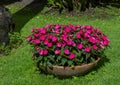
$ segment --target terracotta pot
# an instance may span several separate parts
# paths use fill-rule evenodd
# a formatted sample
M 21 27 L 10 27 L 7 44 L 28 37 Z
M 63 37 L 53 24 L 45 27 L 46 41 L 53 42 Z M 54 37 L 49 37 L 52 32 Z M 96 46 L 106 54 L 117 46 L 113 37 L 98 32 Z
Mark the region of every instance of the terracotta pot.
M 40 66 L 40 70 L 41 69 L 47 73 L 50 74 L 52 74 L 59 77 L 69 77 L 78 75 L 82 75 L 86 73 L 92 69 L 92 68 L 96 66 L 96 65 L 100 59 L 99 57 L 95 62 L 87 64 L 81 65 L 80 66 L 78 65 L 79 66 L 69 67 L 59 66 L 55 66 L 51 67 L 47 66 L 46 67 Z

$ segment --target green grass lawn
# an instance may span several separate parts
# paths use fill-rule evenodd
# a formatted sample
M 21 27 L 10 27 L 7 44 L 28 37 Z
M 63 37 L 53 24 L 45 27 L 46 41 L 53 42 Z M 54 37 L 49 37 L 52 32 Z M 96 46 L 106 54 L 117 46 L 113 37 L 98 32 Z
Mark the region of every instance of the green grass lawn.
M 28 12 L 23 14 L 23 12 L 21 12 L 13 17 L 13 19 L 16 23 L 16 31 L 19 29 L 21 33 L 21 35 L 25 37 L 30 34 L 29 30 L 32 28 L 42 27 L 46 25 L 47 23 L 56 24 L 54 23 L 63 24 L 69 24 L 71 23 L 77 25 L 75 24 L 84 25 L 92 25 L 96 27 L 97 28 L 99 28 L 110 38 L 111 42 L 110 44 L 111 48 L 107 49 L 105 53 L 108 59 L 107 60 L 103 60 L 105 61 L 100 67 L 87 74 L 84 76 L 75 77 L 68 79 L 59 79 L 50 75 L 46 75 L 37 71 L 36 70 L 35 72 L 36 68 L 33 63 L 32 58 L 31 47 L 27 43 L 24 39 L 24 41 L 23 45 L 19 46 L 19 48 L 15 49 L 13 49 L 10 55 L 6 56 L 0 56 L 0 85 L 120 85 L 120 48 L 119 50 L 120 44 L 120 9 L 114 8 L 109 8 L 111 9 L 105 8 L 106 9 L 95 9 L 100 11 L 92 16 L 86 15 L 78 17 L 79 16 L 71 16 L 55 14 L 56 15 L 51 14 L 45 15 L 41 13 L 34 14 L 35 9 L 31 12 Z M 15 7 L 11 5 L 10 6 L 6 6 L 9 8 L 13 15 L 22 8 L 18 7 Z M 102 13 L 102 10 L 105 10 L 109 15 L 105 16 L 101 18 L 99 14 L 100 13 Z M 29 8 L 25 10 L 27 11 L 31 10 Z M 22 23 L 25 22 L 26 20 L 26 23 Z

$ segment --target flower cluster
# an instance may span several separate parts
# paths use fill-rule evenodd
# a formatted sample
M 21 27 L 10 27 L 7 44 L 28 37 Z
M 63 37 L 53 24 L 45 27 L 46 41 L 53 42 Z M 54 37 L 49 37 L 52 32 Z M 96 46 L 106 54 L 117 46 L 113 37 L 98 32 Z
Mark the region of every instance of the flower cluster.
M 106 47 L 110 45 L 109 44 L 110 40 L 107 38 L 105 34 L 98 29 L 93 28 L 95 27 L 90 26 L 86 26 L 72 25 L 73 24 L 68 25 L 64 25 L 54 24 L 56 25 L 47 24 L 45 27 L 41 28 L 31 29 L 31 35 L 27 37 L 27 41 L 34 46 L 34 57 L 35 59 L 39 59 L 40 62 L 43 61 L 45 65 L 45 62 L 48 62 L 49 64 L 50 65 L 62 65 L 67 66 L 76 65 L 85 62 L 89 63 L 92 60 L 101 55 Z

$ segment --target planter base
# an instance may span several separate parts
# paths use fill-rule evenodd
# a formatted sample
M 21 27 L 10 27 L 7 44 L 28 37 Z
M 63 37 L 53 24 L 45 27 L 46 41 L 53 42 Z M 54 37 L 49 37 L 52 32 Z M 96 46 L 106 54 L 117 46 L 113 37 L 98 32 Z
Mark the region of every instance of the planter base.
M 68 77 L 82 75 L 86 73 L 92 69 L 92 68 L 96 66 L 96 65 L 100 59 L 99 57 L 95 62 L 91 63 L 78 66 L 71 67 L 57 66 L 50 67 L 46 66 L 47 67 L 40 66 L 40 69 L 49 74 L 52 74 L 59 77 Z

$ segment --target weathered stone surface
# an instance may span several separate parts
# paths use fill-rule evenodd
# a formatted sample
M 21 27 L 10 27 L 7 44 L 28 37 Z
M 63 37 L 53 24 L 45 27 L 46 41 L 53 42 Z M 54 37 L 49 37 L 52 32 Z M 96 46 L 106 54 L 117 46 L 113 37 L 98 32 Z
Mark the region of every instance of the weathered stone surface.
M 10 14 L 6 8 L 4 6 L 0 5 L 0 43 L 6 42 L 4 43 L 7 44 L 9 43 L 9 39 L 8 34 L 10 31 L 13 31 L 14 27 L 12 20 L 12 18 Z

